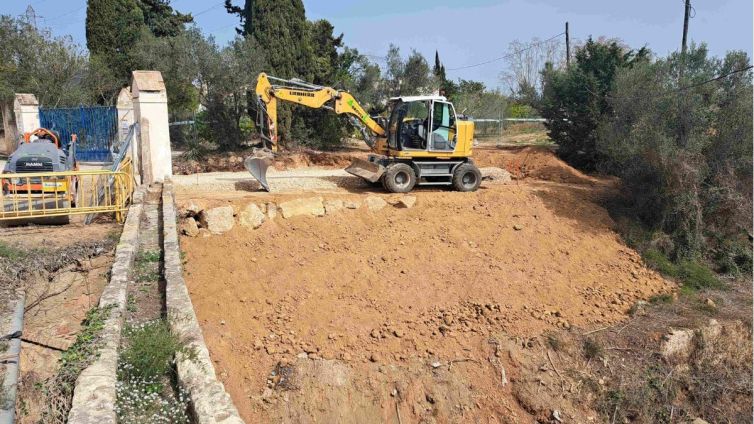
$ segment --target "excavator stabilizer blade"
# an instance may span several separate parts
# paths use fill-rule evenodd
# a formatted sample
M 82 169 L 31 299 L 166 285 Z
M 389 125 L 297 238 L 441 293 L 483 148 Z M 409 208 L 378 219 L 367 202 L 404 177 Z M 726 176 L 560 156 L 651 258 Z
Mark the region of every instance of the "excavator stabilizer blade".
M 271 191 L 266 177 L 267 171 L 272 162 L 272 156 L 256 153 L 252 156 L 248 156 L 244 161 L 244 166 L 266 191 Z
M 349 167 L 346 168 L 346 171 L 351 174 L 362 178 L 372 183 L 378 182 L 385 171 L 385 169 L 383 165 L 360 159 L 354 159 Z

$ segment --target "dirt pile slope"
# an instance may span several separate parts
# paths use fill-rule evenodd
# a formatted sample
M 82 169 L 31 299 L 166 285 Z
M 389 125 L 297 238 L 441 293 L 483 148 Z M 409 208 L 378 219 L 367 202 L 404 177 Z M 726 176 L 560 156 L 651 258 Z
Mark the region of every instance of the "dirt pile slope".
M 590 191 L 574 187 L 530 183 L 505 186 L 492 186 L 475 193 L 417 192 L 418 202 L 413 209 L 347 210 L 320 218 L 275 219 L 256 230 L 236 228 L 225 235 L 182 239 L 182 248 L 186 253 L 185 276 L 217 370 L 247 422 L 399 422 L 398 413 L 405 422 L 452 422 L 494 419 L 505 422 L 528 422 L 531 407 L 522 408 L 512 394 L 514 384 L 503 384 L 503 369 L 514 382 L 521 366 L 506 345 L 538 348 L 525 340 L 549 330 L 600 326 L 619 321 L 637 300 L 668 290 L 671 285 L 643 266 L 637 253 L 622 245 L 605 210 L 591 202 Z M 559 413 L 583 421 L 588 412 L 572 405 Z
M 545 146 L 525 146 L 523 147 L 504 147 L 500 148 L 490 147 L 480 147 L 474 149 L 474 160 L 480 166 L 496 166 L 506 169 L 516 178 L 531 178 L 556 182 L 579 184 L 598 184 L 600 181 L 570 166 L 558 158 L 554 153 L 551 147 Z

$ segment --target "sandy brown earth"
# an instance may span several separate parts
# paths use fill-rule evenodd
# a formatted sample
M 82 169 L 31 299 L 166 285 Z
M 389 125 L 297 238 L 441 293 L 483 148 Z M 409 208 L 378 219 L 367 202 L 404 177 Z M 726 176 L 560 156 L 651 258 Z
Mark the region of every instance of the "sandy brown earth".
M 607 212 L 594 201 L 610 184 L 582 174 L 562 164 L 547 150 L 529 148 L 513 151 L 486 150 L 475 155 L 480 166 L 523 163 L 517 176 L 523 179 L 508 185 L 484 184 L 477 193 L 459 193 L 440 190 L 417 190 L 418 205 L 411 209 L 386 208 L 374 213 L 362 208 L 314 218 L 277 219 L 254 231 L 237 227 L 225 235 L 181 239 L 186 256 L 185 277 L 217 371 L 247 422 L 528 422 L 552 405 L 544 405 L 546 388 L 557 385 L 557 374 L 549 373 L 551 381 L 527 379 L 525 370 L 556 366 L 534 338 L 546 332 L 598 328 L 623 320 L 636 301 L 672 289 L 673 285 L 643 266 L 639 255 L 622 243 Z M 201 201 L 242 207 L 250 201 L 279 200 L 293 195 L 238 193 Z M 558 415 L 576 423 L 596 419 L 584 405 L 563 395 Z M 324 198 L 363 199 L 366 195 L 361 191 L 326 194 Z M 538 181 L 546 177 L 571 184 Z

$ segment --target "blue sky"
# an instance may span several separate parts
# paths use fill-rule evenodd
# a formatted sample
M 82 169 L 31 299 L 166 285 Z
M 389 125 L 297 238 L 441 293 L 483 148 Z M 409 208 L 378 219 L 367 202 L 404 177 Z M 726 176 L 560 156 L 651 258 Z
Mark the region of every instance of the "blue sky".
M 363 53 L 382 56 L 391 42 L 399 46 L 406 56 L 414 47 L 431 61 L 437 48 L 447 69 L 486 61 L 504 54 L 508 44 L 515 39 L 527 41 L 534 37 L 544 39 L 562 32 L 565 20 L 570 22 L 572 39 L 583 40 L 590 36 L 603 36 L 620 38 L 634 48 L 646 45 L 660 56 L 680 48 L 684 0 L 528 0 L 394 0 L 366 1 L 304 0 L 308 18 L 313 19 L 325 18 L 334 24 L 336 31 L 345 33 L 345 42 Z M 707 42 L 713 55 L 723 55 L 727 50 L 740 49 L 752 54 L 752 0 L 692 0 L 695 14 L 690 23 L 690 40 L 698 42 Z M 76 42 L 85 44 L 85 0 L 0 0 L 0 14 L 22 15 L 29 4 L 36 10 L 39 26 L 49 26 L 56 35 L 71 35 Z M 193 12 L 197 23 L 205 33 L 212 33 L 221 44 L 234 37 L 234 18 L 226 13 L 220 0 L 172 0 L 173 7 L 183 12 Z M 501 86 L 498 75 L 505 66 L 504 60 L 448 73 L 448 77 L 481 80 L 491 87 Z M 234 0 L 237 5 L 244 0 Z

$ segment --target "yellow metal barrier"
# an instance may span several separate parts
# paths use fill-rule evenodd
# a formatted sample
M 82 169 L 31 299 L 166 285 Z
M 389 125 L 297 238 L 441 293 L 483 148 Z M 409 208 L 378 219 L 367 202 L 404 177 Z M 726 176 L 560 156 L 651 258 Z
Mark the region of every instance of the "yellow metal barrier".
M 12 173 L 0 174 L 0 184 L 3 188 L 0 192 L 0 221 L 4 221 L 25 218 L 58 217 L 72 215 L 106 213 L 114 213 L 118 222 L 122 222 L 133 191 L 133 178 L 130 160 L 126 159 L 116 171 L 108 170 L 84 170 L 57 172 L 25 173 Z

